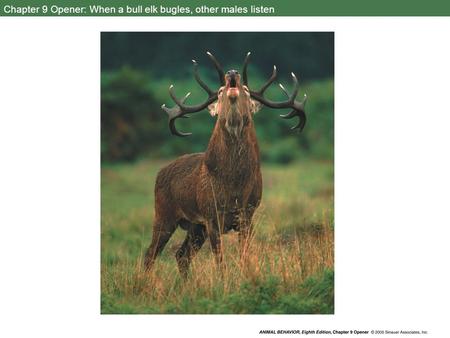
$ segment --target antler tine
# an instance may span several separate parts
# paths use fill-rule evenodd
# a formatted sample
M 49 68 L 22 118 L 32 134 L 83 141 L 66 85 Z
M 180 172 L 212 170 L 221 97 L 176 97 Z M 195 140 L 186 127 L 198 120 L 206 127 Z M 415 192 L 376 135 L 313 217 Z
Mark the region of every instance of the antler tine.
M 176 129 L 175 124 L 175 122 L 176 118 L 172 118 L 174 119 L 169 119 L 169 128 L 172 134 L 181 137 L 186 137 L 192 135 L 192 133 L 188 133 L 180 132 Z
M 273 67 L 273 71 L 271 76 L 269 79 L 261 88 L 257 93 L 261 95 L 265 94 L 264 93 L 271 84 L 276 80 L 277 74 L 277 69 L 275 64 Z
M 250 58 L 251 52 L 248 52 L 245 58 L 242 72 L 243 76 L 243 84 L 246 86 L 248 86 L 248 82 L 247 71 L 248 65 Z
M 213 92 L 200 77 L 198 71 L 198 63 L 195 61 L 197 60 L 192 60 L 194 67 L 194 76 L 196 80 L 203 89 L 207 92 L 209 96 L 214 94 L 214 90 Z
M 178 136 L 183 137 L 191 135 L 191 133 L 187 133 L 179 132 L 175 127 L 175 122 L 176 118 L 189 118 L 189 116 L 185 115 L 179 115 L 181 114 L 181 110 L 179 106 L 178 105 L 172 108 L 167 108 L 165 104 L 164 103 L 161 107 L 169 116 L 169 128 L 173 134 Z M 192 93 L 188 92 L 185 96 L 181 101 L 181 103 L 185 104 L 184 103 L 190 95 Z
M 299 90 L 299 82 L 296 76 L 292 71 L 291 74 L 291 75 L 293 79 L 294 84 L 294 88 L 292 94 L 289 99 L 292 102 L 294 102 Z
M 282 118 L 287 118 L 285 119 L 292 118 L 295 116 L 299 116 L 299 120 L 298 124 L 290 128 L 293 130 L 298 129 L 300 133 L 302 131 L 305 125 L 307 120 L 306 115 L 304 111 L 298 111 L 294 110 L 288 115 L 293 114 L 292 116 L 288 117 L 283 117 L 282 115 Z
M 279 86 L 286 96 L 289 98 L 290 95 L 289 94 L 285 87 L 280 83 L 279 82 Z
M 174 123 L 177 118 L 187 118 L 186 114 L 198 112 L 204 109 L 216 100 L 217 100 L 217 93 L 211 93 L 208 98 L 205 102 L 197 105 L 191 106 L 185 105 L 184 103 L 190 94 L 189 92 L 181 101 L 177 98 L 173 90 L 173 84 L 169 88 L 169 93 L 171 97 L 176 104 L 173 108 L 167 108 L 164 103 L 161 108 L 169 115 L 169 127 L 172 133 L 173 134 L 179 136 L 188 136 L 192 133 L 185 133 L 177 131 Z
M 215 57 L 208 51 L 206 53 L 211 60 L 213 62 L 218 74 L 221 86 L 225 85 L 225 73 L 222 67 Z
M 210 89 L 206 84 L 200 77 L 198 71 L 198 65 L 196 61 L 192 60 L 194 68 L 194 76 L 199 85 L 207 92 L 208 96 L 207 100 L 200 104 L 192 106 L 186 105 L 185 102 L 191 93 L 186 94 L 182 100 L 178 99 L 174 91 L 174 86 L 170 84 L 169 90 L 169 94 L 176 105 L 171 108 L 166 107 L 164 103 L 161 107 L 169 116 L 169 128 L 172 134 L 182 137 L 191 135 L 191 133 L 186 133 L 180 132 L 176 129 L 175 124 L 176 119 L 181 118 L 189 118 L 186 114 L 198 112 L 204 109 L 213 102 L 217 100 L 217 93 Z
M 307 99 L 307 95 L 305 93 L 302 101 L 294 101 L 293 110 L 287 114 L 283 115 L 280 115 L 281 118 L 288 119 L 294 118 L 295 116 L 299 116 L 299 121 L 297 125 L 291 127 L 292 130 L 297 129 L 301 132 L 303 129 L 305 125 L 307 120 L 304 108 L 306 104 Z M 287 91 L 284 93 L 288 94 Z
M 169 88 L 169 93 L 173 101 L 181 108 L 184 106 L 183 101 L 183 100 L 180 101 L 176 96 L 173 90 L 174 86 L 172 85 L 170 85 Z
M 278 102 L 269 100 L 264 97 L 264 93 L 267 89 L 275 80 L 277 75 L 277 71 L 276 66 L 274 66 L 272 74 L 268 81 L 267 81 L 259 91 L 254 91 L 250 90 L 250 94 L 253 99 L 259 102 L 268 107 L 278 109 L 290 108 L 294 109 L 289 113 L 284 115 L 279 116 L 286 119 L 290 119 L 296 116 L 299 117 L 299 123 L 290 129 L 299 129 L 300 132 L 304 127 L 306 123 L 306 115 L 304 109 L 306 102 L 306 94 L 303 101 L 296 101 L 296 96 L 298 95 L 299 87 L 299 82 L 295 74 L 291 73 L 292 78 L 294 86 L 291 95 L 280 82 L 279 87 L 287 97 L 287 101 L 280 101 Z

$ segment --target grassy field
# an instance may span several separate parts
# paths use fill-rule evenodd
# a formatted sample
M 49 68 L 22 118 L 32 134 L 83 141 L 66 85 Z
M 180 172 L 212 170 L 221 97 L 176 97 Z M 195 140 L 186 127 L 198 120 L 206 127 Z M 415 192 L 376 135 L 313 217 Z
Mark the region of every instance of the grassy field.
M 251 245 L 247 264 L 243 267 L 239 262 L 237 234 L 231 233 L 224 236 L 225 271 L 223 278 L 216 272 L 213 256 L 207 241 L 193 262 L 191 275 L 185 283 L 179 276 L 174 256 L 185 236 L 185 231 L 178 229 L 166 247 L 150 275 L 144 272 L 142 266 L 143 255 L 150 242 L 153 213 L 153 188 L 157 172 L 167 161 L 143 160 L 133 164 L 103 165 L 102 171 L 101 278 L 101 313 L 326 313 L 334 313 L 334 253 L 333 162 L 306 161 L 282 166 L 264 165 L 262 169 L 264 181 L 263 201 L 254 218 L 256 235 Z

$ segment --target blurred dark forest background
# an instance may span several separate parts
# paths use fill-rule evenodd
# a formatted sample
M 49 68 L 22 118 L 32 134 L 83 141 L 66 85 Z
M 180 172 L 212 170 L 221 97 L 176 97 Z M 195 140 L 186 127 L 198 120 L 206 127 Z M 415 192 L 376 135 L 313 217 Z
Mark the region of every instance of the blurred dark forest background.
M 173 104 L 168 93 L 168 86 L 173 83 L 178 97 L 191 92 L 188 104 L 201 103 L 207 96 L 193 78 L 192 59 L 197 60 L 202 78 L 213 88 L 218 88 L 217 74 L 205 53 L 210 50 L 221 63 L 225 70 L 233 68 L 240 70 L 247 51 L 253 52 L 248 72 L 250 88 L 257 89 L 270 77 L 273 65 L 277 65 L 279 80 L 288 90 L 292 86 L 289 74 L 293 72 L 299 77 L 301 86 L 298 98 L 302 99 L 304 92 L 309 96 L 306 108 L 308 121 L 303 132 L 299 134 L 289 130 L 297 121 L 280 119 L 279 115 L 287 112 L 264 108 L 254 116 L 263 162 L 285 163 L 302 159 L 333 160 L 334 122 L 334 34 L 326 32 L 306 33 L 223 32 L 211 33 L 198 32 L 186 33 L 155 32 L 151 33 L 121 32 L 102 32 L 101 37 L 101 157 L 103 162 L 131 161 L 148 156 L 161 158 L 174 157 L 185 153 L 205 151 L 215 120 L 206 111 L 193 114 L 190 119 L 177 120 L 178 130 L 194 133 L 189 138 L 179 138 L 170 134 L 167 124 L 167 116 L 160 107 L 165 102 L 170 108 Z M 266 95 L 275 100 L 285 99 L 280 90 L 274 83 Z

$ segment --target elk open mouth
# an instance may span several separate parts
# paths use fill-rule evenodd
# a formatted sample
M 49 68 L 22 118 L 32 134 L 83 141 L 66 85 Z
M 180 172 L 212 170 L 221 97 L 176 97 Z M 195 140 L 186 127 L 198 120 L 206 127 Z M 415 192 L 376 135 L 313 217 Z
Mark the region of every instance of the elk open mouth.
M 227 96 L 230 100 L 234 102 L 239 95 L 239 89 L 238 84 L 239 86 L 240 77 L 239 73 L 235 70 L 231 70 L 226 73 L 226 86 L 227 90 L 226 92 Z
M 227 87 L 227 97 L 231 100 L 235 101 L 236 99 L 239 95 L 238 81 L 236 76 L 230 76 L 228 80 Z

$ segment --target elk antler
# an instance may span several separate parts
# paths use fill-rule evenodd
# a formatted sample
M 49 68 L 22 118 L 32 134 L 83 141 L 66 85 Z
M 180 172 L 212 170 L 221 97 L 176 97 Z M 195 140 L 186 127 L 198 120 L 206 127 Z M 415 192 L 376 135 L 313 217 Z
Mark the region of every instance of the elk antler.
M 307 98 L 306 93 L 302 101 L 295 100 L 299 90 L 299 83 L 294 73 L 291 74 L 294 84 L 294 89 L 290 95 L 281 83 L 279 86 L 289 99 L 289 100 L 276 102 L 264 98 L 264 93 L 271 84 L 276 80 L 277 74 L 276 66 L 274 66 L 272 74 L 268 81 L 263 85 L 259 91 L 255 91 L 249 90 L 250 94 L 252 98 L 268 107 L 277 109 L 290 108 L 294 109 L 290 113 L 279 116 L 285 119 L 290 119 L 298 115 L 299 119 L 299 123 L 290 129 L 297 129 L 301 132 L 306 123 L 306 115 L 304 109 Z M 244 85 L 248 86 L 247 68 L 251 53 L 248 52 L 245 59 L 243 69 L 243 81 Z
M 213 62 L 216 69 L 218 73 L 219 81 L 221 85 L 221 86 L 225 85 L 225 74 L 223 69 L 219 62 L 216 59 L 208 50 L 206 53 L 212 62 Z
M 217 92 L 210 89 L 200 77 L 198 71 L 198 63 L 194 60 L 192 60 L 194 68 L 194 76 L 199 85 L 207 92 L 208 96 L 207 100 L 201 104 L 190 106 L 184 104 L 190 94 L 190 92 L 185 95 L 183 99 L 178 99 L 175 94 L 173 89 L 173 85 L 170 85 L 169 89 L 169 93 L 172 99 L 176 104 L 173 108 L 168 108 L 164 103 L 161 107 L 169 116 L 169 127 L 172 134 L 182 137 L 191 135 L 191 133 L 186 133 L 180 132 L 176 129 L 175 124 L 176 119 L 181 118 L 188 118 L 187 114 L 198 112 L 206 108 L 218 98 Z M 223 86 L 225 82 L 225 74 L 220 64 L 210 52 L 206 52 L 209 58 L 213 62 L 218 74 L 221 85 Z

